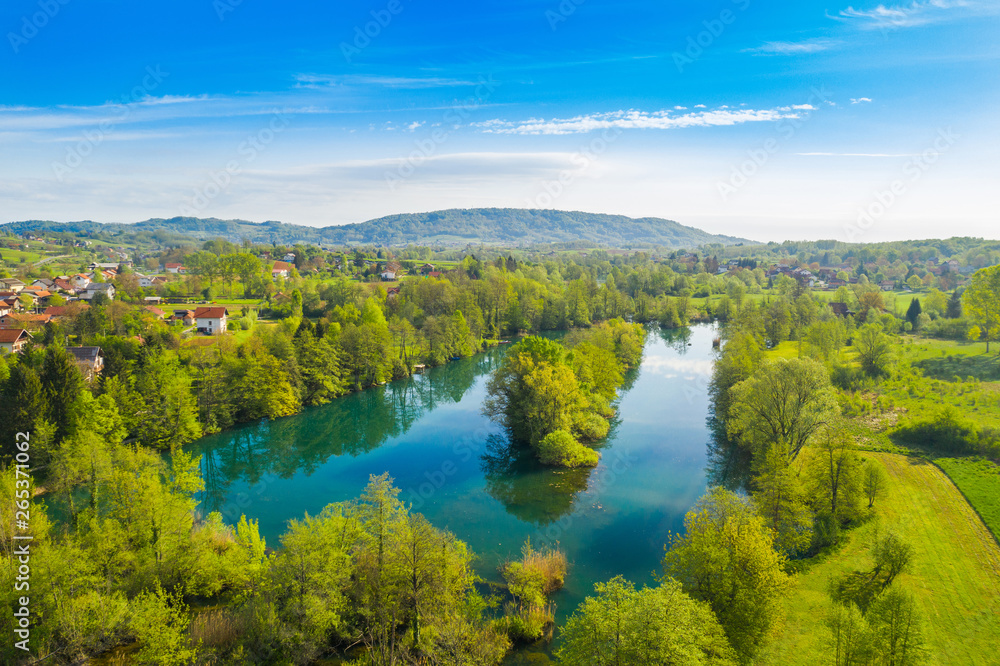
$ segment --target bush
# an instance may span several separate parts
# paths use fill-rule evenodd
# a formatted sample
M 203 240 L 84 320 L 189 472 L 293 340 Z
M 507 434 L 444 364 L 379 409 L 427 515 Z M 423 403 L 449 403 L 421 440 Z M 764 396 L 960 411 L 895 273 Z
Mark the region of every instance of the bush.
M 585 441 L 594 441 L 602 439 L 608 435 L 610 429 L 610 425 L 608 421 L 597 414 L 589 413 L 585 413 L 579 417 L 574 425 L 578 436 Z
M 599 459 L 599 454 L 595 451 L 582 445 L 569 433 L 563 430 L 557 430 L 543 438 L 538 446 L 538 455 L 542 464 L 554 466 L 570 467 L 597 466 Z
M 1000 432 L 990 428 L 981 428 L 971 420 L 962 417 L 956 409 L 949 405 L 929 416 L 921 418 L 915 417 L 900 425 L 893 434 L 894 438 L 909 445 L 926 447 L 933 450 L 954 453 L 972 453 L 994 457 L 1000 456 Z

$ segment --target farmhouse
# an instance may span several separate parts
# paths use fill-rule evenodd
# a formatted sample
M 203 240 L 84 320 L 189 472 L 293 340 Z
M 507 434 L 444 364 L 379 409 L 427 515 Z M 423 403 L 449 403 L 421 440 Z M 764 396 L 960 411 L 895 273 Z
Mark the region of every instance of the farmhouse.
M 196 309 L 194 315 L 198 332 L 205 333 L 209 335 L 221 335 L 226 332 L 228 312 L 227 308 L 223 306 L 213 306 L 209 307 L 201 307 Z

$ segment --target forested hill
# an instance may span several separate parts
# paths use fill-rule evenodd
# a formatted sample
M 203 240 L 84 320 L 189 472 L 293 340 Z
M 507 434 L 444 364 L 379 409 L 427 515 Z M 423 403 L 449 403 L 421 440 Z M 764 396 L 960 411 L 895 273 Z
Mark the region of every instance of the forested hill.
M 729 245 L 750 241 L 729 236 L 715 235 L 662 218 L 631 218 L 623 216 L 551 210 L 492 209 L 456 209 L 425 213 L 395 215 L 355 224 L 319 228 L 273 222 L 254 223 L 242 220 L 203 219 L 186 217 L 149 220 L 132 224 L 104 224 L 87 221 L 66 223 L 39 221 L 12 222 L 1 227 L 16 233 L 35 231 L 68 231 L 78 233 L 126 233 L 145 232 L 165 240 L 177 234 L 202 240 L 221 237 L 236 242 L 246 239 L 252 242 L 291 245 L 299 242 L 330 245 L 361 244 L 402 245 L 409 243 L 458 245 L 475 244 L 500 244 L 509 246 L 551 243 L 583 242 L 587 244 L 614 247 L 658 246 L 691 249 L 710 243 Z

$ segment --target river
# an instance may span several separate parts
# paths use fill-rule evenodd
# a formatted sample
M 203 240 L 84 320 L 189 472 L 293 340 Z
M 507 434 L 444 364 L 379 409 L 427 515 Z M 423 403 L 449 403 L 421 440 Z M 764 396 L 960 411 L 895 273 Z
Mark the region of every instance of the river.
M 437 526 L 451 531 L 478 555 L 477 568 L 484 579 L 500 581 L 496 569 L 505 558 L 517 556 L 526 537 L 538 545 L 558 541 L 571 563 L 565 587 L 553 596 L 560 623 L 593 588 L 593 584 L 620 574 L 637 583 L 653 583 L 668 533 L 683 530 L 683 515 L 705 491 L 709 440 L 707 383 L 712 369 L 714 327 L 701 325 L 679 330 L 650 329 L 641 366 L 627 375 L 609 437 L 598 447 L 603 458 L 593 470 L 558 471 L 538 465 L 530 456 L 509 447 L 502 429 L 480 413 L 488 377 L 510 347 L 505 346 L 367 391 L 355 393 L 288 418 L 245 425 L 196 441 L 193 452 L 201 454 L 206 489 L 200 498 L 200 512 L 221 511 L 227 522 L 235 522 L 241 513 L 257 520 L 269 546 L 276 547 L 289 519 L 319 513 L 325 505 L 358 497 L 372 474 L 390 473 L 405 500 Z

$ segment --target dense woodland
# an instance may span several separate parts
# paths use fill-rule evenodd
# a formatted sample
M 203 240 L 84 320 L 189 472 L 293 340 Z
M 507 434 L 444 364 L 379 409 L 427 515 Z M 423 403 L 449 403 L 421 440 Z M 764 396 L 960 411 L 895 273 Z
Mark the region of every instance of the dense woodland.
M 296 252 L 297 271 L 287 281 L 262 278 L 255 255 L 220 241 L 181 256 L 193 271 L 163 295 L 239 292 L 262 300 L 233 317 L 244 335 L 226 335 L 209 345 L 188 345 L 177 328 L 138 305 L 144 294 L 127 270 L 118 278 L 120 298 L 74 311 L 38 332 L 25 352 L 0 362 L 4 603 L 15 606 L 14 500 L 28 489 L 33 534 L 32 643 L 37 657 L 68 663 L 126 645 L 129 661 L 148 663 L 307 663 L 336 653 L 361 664 L 497 664 L 512 645 L 553 635 L 551 604 L 568 565 L 558 549 L 525 546 L 521 559 L 505 564 L 499 590 L 481 584 L 472 565 L 474 554 L 400 501 L 390 478 L 376 475 L 358 499 L 291 522 L 280 544 L 264 544 L 255 522 L 195 514 L 196 496 L 204 487 L 197 463 L 182 447 L 200 436 L 240 422 L 288 415 L 409 373 L 419 364 L 440 364 L 518 335 L 550 330 L 571 330 L 559 343 L 528 334 L 493 373 L 486 410 L 548 465 L 595 465 L 598 453 L 583 443 L 605 436 L 623 374 L 641 360 L 643 326 L 684 327 L 691 320 L 723 322 L 721 348 L 711 387 L 716 437 L 712 475 L 719 484 L 688 513 L 683 535 L 662 535 L 667 550 L 656 587 L 637 588 L 619 577 L 599 585 L 558 634 L 558 662 L 567 664 L 751 663 L 766 645 L 798 564 L 836 547 L 843 534 L 868 521 L 886 489 L 883 470 L 858 453 L 874 437 L 858 419 L 887 405 L 873 405 L 869 396 L 880 387 L 916 381 L 920 373 L 897 356 L 897 340 L 915 334 L 992 341 L 1000 332 L 1000 267 L 940 275 L 927 270 L 927 259 L 960 255 L 962 267 L 996 264 L 997 249 L 980 241 L 821 249 L 817 244 L 769 248 L 787 263 L 848 265 L 841 269 L 851 281 L 836 291 L 815 292 L 788 275 L 768 276 L 764 260 L 744 257 L 734 269 L 720 273 L 721 253 L 660 257 L 596 252 L 536 259 L 467 254 L 439 276 L 413 277 L 391 294 L 382 283 L 364 283 L 368 267 L 362 250 L 341 255 L 340 269 L 319 249 Z M 871 545 L 872 571 L 861 584 L 836 591 L 830 603 L 831 664 L 920 664 L 927 656 L 923 627 L 909 590 L 896 581 L 912 560 L 912 545 L 894 525 L 881 525 Z M 998 431 L 948 410 L 931 417 L 911 413 L 895 424 L 892 437 L 929 442 L 943 449 L 1000 457 Z M 67 341 L 101 347 L 107 364 L 95 382 L 86 382 L 65 350 Z M 15 476 L 16 432 L 31 433 L 31 484 Z M 878 286 L 881 276 L 922 290 L 904 311 Z M 770 350 L 795 346 L 794 356 L 775 358 Z M 2 647 L 10 663 L 22 658 L 9 644 Z M 842 303 L 850 314 L 841 317 L 827 302 Z

